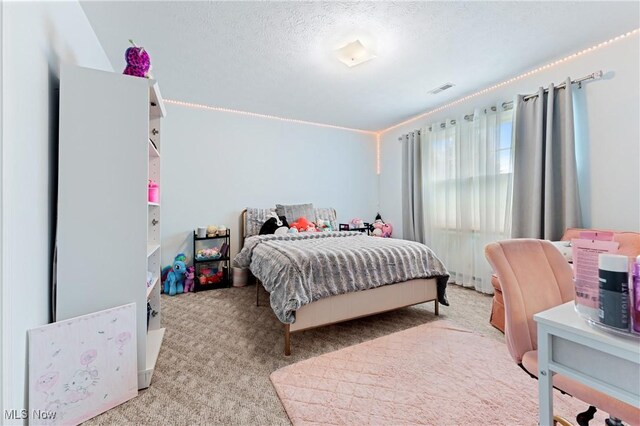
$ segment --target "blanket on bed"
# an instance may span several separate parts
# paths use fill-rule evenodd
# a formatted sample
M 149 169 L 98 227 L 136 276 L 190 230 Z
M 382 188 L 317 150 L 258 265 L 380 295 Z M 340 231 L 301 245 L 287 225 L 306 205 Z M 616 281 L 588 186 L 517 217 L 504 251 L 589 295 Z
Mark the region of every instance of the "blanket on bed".
M 259 279 L 270 294 L 271 305 L 277 317 L 284 323 L 295 323 L 295 311 L 304 305 L 326 297 L 362 290 L 414 279 L 437 278 L 438 301 L 447 306 L 446 287 L 449 275 L 444 265 L 427 246 L 419 243 L 397 239 L 369 237 L 359 232 L 344 232 L 332 232 L 253 236 L 246 239 L 244 247 L 234 260 L 232 265 L 249 269 Z

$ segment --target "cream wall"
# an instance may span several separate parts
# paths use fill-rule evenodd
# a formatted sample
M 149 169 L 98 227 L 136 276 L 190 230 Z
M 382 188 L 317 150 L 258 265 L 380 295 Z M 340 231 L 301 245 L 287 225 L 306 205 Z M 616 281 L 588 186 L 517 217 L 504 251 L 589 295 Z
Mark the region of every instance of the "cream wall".
M 354 217 L 372 217 L 376 214 L 377 192 L 377 179 L 375 165 L 375 140 L 373 135 L 349 131 L 222 112 L 190 108 L 168 104 L 166 118 L 163 122 L 162 157 L 162 253 L 164 265 L 170 264 L 177 252 L 185 252 L 192 256 L 191 237 L 194 227 L 212 224 L 223 224 L 232 229 L 232 254 L 237 252 L 239 245 L 239 215 L 245 207 L 269 207 L 279 203 L 312 203 L 318 207 L 335 207 L 340 221 L 348 221 Z
M 27 330 L 48 323 L 50 319 L 50 299 L 51 263 L 56 210 L 59 64 L 65 62 L 106 70 L 113 70 L 80 5 L 76 2 L 2 2 L 2 181 L 2 302 L 2 339 L 1 343 L 2 363 L 2 410 L 27 408 Z
M 640 230 L 640 52 L 640 36 L 636 34 L 516 82 L 384 133 L 381 138 L 380 209 L 384 219 L 394 224 L 394 236 L 402 237 L 401 190 L 401 148 L 398 137 L 406 132 L 423 127 L 428 123 L 450 118 L 459 118 L 463 115 L 473 112 L 474 108 L 500 104 L 504 101 L 512 100 L 515 94 L 536 92 L 538 87 L 561 82 L 568 76 L 578 78 L 601 69 L 605 74 L 604 79 L 587 83 L 579 90 L 574 85 L 578 166 L 580 193 L 585 227 L 621 230 Z

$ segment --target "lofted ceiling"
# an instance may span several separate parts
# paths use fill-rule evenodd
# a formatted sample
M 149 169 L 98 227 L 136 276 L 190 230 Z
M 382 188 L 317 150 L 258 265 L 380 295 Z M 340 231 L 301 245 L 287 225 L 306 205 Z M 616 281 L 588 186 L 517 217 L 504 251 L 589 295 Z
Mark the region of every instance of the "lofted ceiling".
M 362 129 L 378 130 L 544 63 L 640 27 L 640 4 L 636 2 L 354 2 L 194 2 L 177 1 L 107 2 L 83 1 L 82 6 L 116 71 L 124 69 L 124 53 L 130 38 L 148 50 L 151 56 L 154 77 L 159 79 L 164 98 Z M 332 51 L 357 38 L 376 54 L 378 58 L 350 69 L 332 57 Z M 455 83 L 455 87 L 434 96 L 427 92 L 447 82 Z

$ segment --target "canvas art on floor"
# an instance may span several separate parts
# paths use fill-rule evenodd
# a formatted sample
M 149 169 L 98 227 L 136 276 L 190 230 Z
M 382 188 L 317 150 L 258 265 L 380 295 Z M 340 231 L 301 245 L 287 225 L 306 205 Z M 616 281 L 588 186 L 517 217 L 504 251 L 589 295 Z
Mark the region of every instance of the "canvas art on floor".
M 76 425 L 130 399 L 137 396 L 137 361 L 135 303 L 118 307 L 46 325 L 29 331 L 29 417 L 31 424 Z

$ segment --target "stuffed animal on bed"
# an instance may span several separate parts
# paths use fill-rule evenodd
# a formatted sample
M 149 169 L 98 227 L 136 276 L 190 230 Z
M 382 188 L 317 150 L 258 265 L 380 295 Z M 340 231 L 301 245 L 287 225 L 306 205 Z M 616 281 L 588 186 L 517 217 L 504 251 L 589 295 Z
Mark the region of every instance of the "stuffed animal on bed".
M 385 238 L 391 238 L 392 234 L 392 229 L 393 231 L 391 224 L 385 223 L 382 228 L 382 237 Z
M 317 225 L 317 230 L 323 232 L 329 232 L 333 230 L 331 226 L 331 221 L 329 220 L 325 220 L 319 219 Z
M 289 230 L 289 225 L 287 222 L 286 217 L 282 216 L 278 216 L 275 212 L 269 214 L 269 219 L 265 221 L 260 230 L 259 235 L 275 234 L 277 235 L 282 234 L 286 234 Z
M 392 235 L 392 227 L 390 224 L 386 224 L 382 219 L 380 214 L 378 213 L 372 226 L 372 235 L 377 237 L 390 238 Z
M 372 230 L 372 235 L 378 237 L 382 237 L 383 232 L 382 229 L 384 225 L 384 223 L 380 220 L 376 220 L 372 225 L 373 229 Z
M 309 227 L 310 223 L 306 218 L 302 217 L 301 217 L 296 220 L 296 221 L 289 225 L 291 227 L 289 228 L 294 228 L 299 232 L 306 232 Z

